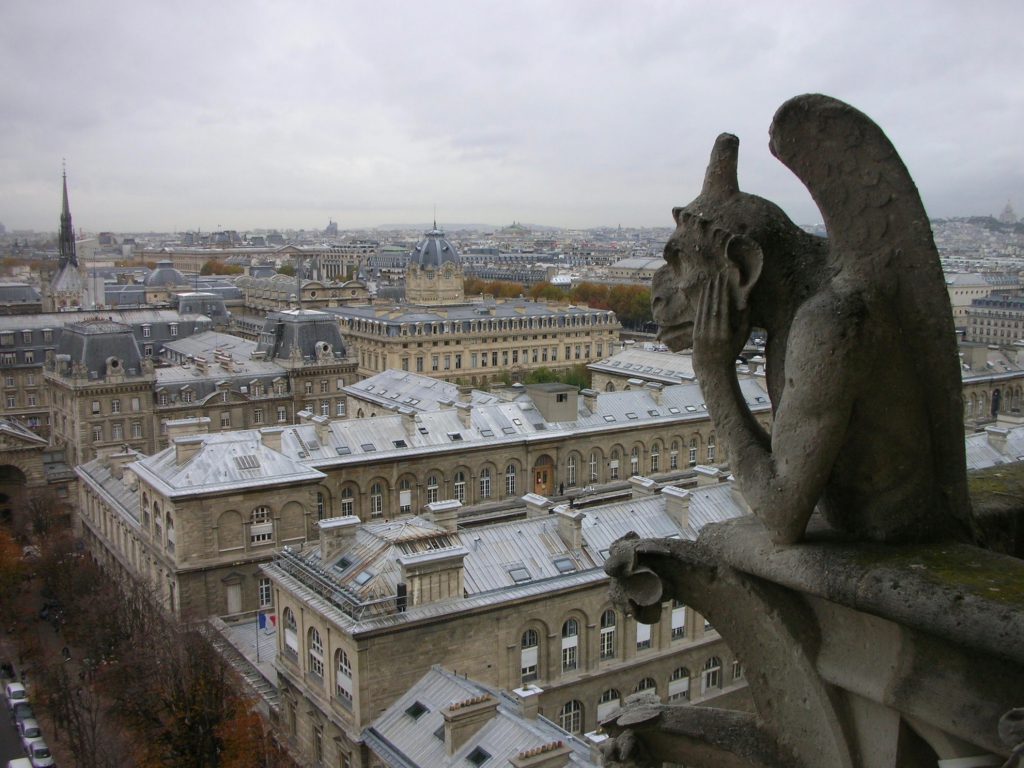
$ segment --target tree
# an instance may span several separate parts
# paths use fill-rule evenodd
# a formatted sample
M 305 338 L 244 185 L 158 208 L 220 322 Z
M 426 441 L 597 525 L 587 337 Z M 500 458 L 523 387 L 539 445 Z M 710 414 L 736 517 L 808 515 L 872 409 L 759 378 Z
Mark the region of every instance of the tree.
M 290 264 L 284 264 L 277 269 L 277 273 L 293 277 L 295 276 L 295 267 Z
M 22 559 L 20 548 L 9 531 L 5 528 L 0 528 L 0 606 L 6 611 L 17 592 L 25 572 L 25 565 Z
M 558 301 L 563 301 L 569 298 L 569 294 L 564 288 L 548 283 L 537 283 L 530 288 L 529 295 L 535 299 L 544 299 Z

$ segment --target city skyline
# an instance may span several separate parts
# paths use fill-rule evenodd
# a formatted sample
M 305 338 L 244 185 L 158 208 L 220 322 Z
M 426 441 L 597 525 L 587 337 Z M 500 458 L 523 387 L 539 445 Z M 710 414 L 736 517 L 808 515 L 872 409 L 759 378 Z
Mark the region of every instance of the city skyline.
M 13 75 L 0 84 L 5 115 L 0 120 L 0 220 L 10 229 L 57 230 L 62 158 L 66 158 L 75 226 L 90 231 L 167 231 L 271 228 L 323 228 L 331 218 L 343 229 L 428 220 L 436 205 L 439 220 L 507 224 L 514 220 L 566 228 L 671 226 L 670 209 L 696 196 L 714 136 L 727 130 L 741 137 L 740 186 L 778 202 L 799 224 L 821 221 L 808 193 L 767 150 L 767 131 L 774 111 L 787 97 L 818 90 L 850 102 L 884 126 L 914 176 L 931 217 L 998 214 L 1009 201 L 1019 210 L 1024 182 L 1024 150 L 1017 129 L 1024 117 L 1024 93 L 1012 87 L 1022 74 L 1013 34 L 1024 19 L 1024 8 L 998 1 L 970 14 L 955 3 L 787 5 L 781 9 L 704 6 L 695 3 L 458 5 L 348 4 L 181 6 L 173 11 L 114 1 L 54 13 L 47 3 L 0 9 L 0 60 Z

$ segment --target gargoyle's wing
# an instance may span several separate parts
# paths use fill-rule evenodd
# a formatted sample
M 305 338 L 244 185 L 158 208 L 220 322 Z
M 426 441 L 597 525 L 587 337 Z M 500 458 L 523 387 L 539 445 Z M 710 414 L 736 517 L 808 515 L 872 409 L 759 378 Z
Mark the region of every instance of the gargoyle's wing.
M 823 95 L 811 94 L 792 98 L 777 110 L 770 131 L 771 152 L 802 180 L 820 209 L 827 229 L 834 259 L 879 297 L 892 302 L 901 327 L 893 330 L 903 341 L 903 353 L 911 357 L 930 418 L 932 455 L 935 459 L 935 476 L 946 480 L 947 510 L 937 510 L 936 521 L 949 515 L 965 524 L 969 515 L 966 486 L 961 377 L 950 303 L 929 222 L 916 187 L 890 140 L 870 118 L 845 103 Z

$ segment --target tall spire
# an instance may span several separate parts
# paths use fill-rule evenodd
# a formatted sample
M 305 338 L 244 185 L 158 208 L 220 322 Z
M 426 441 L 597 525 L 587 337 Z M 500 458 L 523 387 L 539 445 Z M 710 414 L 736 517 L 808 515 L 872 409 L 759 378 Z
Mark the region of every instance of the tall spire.
M 66 173 L 66 167 L 62 167 L 63 185 L 63 201 L 60 219 L 59 241 L 60 265 L 62 267 L 69 263 L 77 269 L 78 263 L 76 252 L 74 230 L 69 206 Z

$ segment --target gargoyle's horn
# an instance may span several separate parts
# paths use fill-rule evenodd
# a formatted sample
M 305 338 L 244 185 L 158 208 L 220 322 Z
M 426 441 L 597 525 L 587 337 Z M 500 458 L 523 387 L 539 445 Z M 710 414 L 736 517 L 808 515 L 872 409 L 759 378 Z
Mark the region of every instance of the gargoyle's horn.
M 739 189 L 737 172 L 739 139 L 735 135 L 724 133 L 717 137 L 710 157 L 701 194 L 714 197 L 729 197 L 738 193 Z

